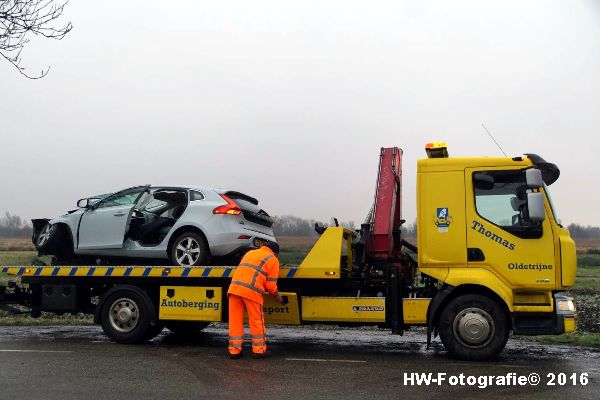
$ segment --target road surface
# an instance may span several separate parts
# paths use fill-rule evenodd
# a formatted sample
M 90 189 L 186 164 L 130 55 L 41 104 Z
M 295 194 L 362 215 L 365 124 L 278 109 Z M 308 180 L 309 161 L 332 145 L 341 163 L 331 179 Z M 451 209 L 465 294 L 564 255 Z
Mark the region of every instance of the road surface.
M 120 345 L 107 340 L 100 328 L 93 326 L 42 327 L 0 327 L 0 399 L 132 399 L 304 399 L 412 399 L 417 398 L 446 399 L 492 398 L 519 399 L 597 399 L 600 387 L 600 351 L 594 349 L 541 344 L 511 340 L 500 358 L 492 362 L 463 362 L 450 359 L 437 339 L 432 349 L 426 350 L 424 332 L 395 336 L 384 330 L 367 330 L 300 327 L 291 328 L 274 327 L 269 330 L 269 344 L 273 357 L 256 361 L 247 355 L 239 360 L 230 360 L 226 355 L 227 326 L 219 324 L 192 338 L 184 338 L 165 331 L 153 341 L 143 345 Z M 504 377 L 506 385 L 500 386 L 502 381 L 468 383 L 487 376 Z M 541 380 L 536 387 L 529 383 L 531 374 L 538 374 Z M 423 380 L 428 377 L 442 380 L 427 386 Z M 527 381 L 524 385 L 513 384 L 508 380 L 520 378 Z M 547 385 L 551 378 L 548 374 L 556 374 L 554 387 Z

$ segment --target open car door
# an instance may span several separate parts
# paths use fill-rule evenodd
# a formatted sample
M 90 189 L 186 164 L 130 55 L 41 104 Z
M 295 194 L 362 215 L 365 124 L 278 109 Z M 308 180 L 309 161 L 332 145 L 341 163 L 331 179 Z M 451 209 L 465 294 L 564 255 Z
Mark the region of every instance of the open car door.
M 148 191 L 150 185 L 145 185 L 131 188 L 115 193 L 107 197 L 89 209 L 84 213 L 80 222 L 78 234 L 78 249 L 84 250 L 99 249 L 115 249 L 122 248 L 133 210 L 138 201 L 143 194 Z

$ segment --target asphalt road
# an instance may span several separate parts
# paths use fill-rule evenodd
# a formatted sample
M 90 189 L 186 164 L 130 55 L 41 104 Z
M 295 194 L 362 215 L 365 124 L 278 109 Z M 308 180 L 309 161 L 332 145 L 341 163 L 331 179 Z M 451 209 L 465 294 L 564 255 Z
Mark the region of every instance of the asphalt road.
M 530 399 L 598 399 L 600 386 L 600 350 L 548 345 L 511 340 L 501 357 L 493 362 L 459 362 L 448 357 L 440 343 L 436 341 L 432 349 L 425 350 L 425 334 L 411 333 L 401 337 L 377 330 L 293 328 L 273 328 L 269 330 L 269 343 L 273 356 L 267 359 L 255 360 L 247 356 L 239 360 L 230 360 L 226 355 L 226 328 L 222 325 L 208 327 L 205 332 L 191 339 L 182 338 L 166 331 L 152 342 L 142 345 L 121 345 L 110 342 L 97 327 L 0 327 L 0 399 L 178 399 L 306 399 L 412 399 L 416 398 L 447 399 L 491 398 Z M 533 373 L 538 373 L 542 381 L 536 386 L 526 385 L 490 386 L 483 388 L 459 385 L 461 372 L 465 383 L 485 376 L 514 374 L 528 378 Z M 413 384 L 405 380 L 405 373 L 431 373 L 433 378 L 445 373 L 443 382 L 429 386 Z M 553 386 L 548 386 L 550 372 L 557 375 Z M 581 373 L 588 373 L 588 385 L 582 385 Z M 562 386 L 560 373 L 566 374 L 567 382 Z M 576 373 L 576 386 L 571 380 Z

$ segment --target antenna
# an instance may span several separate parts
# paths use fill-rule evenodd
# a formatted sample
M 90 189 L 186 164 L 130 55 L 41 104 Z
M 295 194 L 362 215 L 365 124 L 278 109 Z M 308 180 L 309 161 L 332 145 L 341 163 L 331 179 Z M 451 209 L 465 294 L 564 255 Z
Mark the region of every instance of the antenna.
M 506 154 L 498 143 L 494 138 L 492 135 L 483 123 L 481 124 L 483 128 L 487 133 L 489 136 L 497 146 L 504 155 L 504 156 L 508 156 Z

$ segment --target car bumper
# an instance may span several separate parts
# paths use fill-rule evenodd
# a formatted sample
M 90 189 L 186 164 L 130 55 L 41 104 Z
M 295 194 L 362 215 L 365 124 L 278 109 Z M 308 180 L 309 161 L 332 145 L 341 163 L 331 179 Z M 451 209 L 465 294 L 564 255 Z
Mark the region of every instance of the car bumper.
M 209 240 L 209 243 L 212 256 L 217 257 L 223 257 L 228 256 L 240 249 L 247 249 L 256 247 L 254 244 L 255 239 L 259 239 L 275 241 L 275 236 L 266 235 L 259 233 L 245 230 L 243 231 L 229 233 L 225 233 L 217 235 Z

